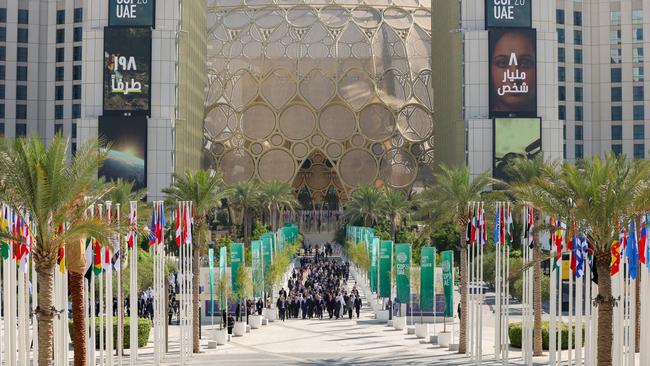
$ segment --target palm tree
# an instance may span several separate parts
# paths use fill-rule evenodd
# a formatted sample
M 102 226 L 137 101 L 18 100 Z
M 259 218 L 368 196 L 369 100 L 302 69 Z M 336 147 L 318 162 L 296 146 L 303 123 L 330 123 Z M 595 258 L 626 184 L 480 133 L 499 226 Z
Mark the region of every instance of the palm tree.
M 608 274 L 611 270 L 611 243 L 618 238 L 618 232 L 615 227 L 644 212 L 650 207 L 650 166 L 647 161 L 627 159 L 623 156 L 608 155 L 603 159 L 597 157 L 583 161 L 580 167 L 564 163 L 556 174 L 546 178 L 536 178 L 531 183 L 514 186 L 514 192 L 524 201 L 529 202 L 537 209 L 547 214 L 564 217 L 568 211 L 573 219 L 581 227 L 594 249 L 595 266 L 599 274 L 598 293 L 594 301 L 598 309 L 598 325 L 597 364 L 603 366 L 612 364 L 612 311 L 617 301 L 612 295 L 611 278 Z M 558 213 L 558 207 L 563 210 L 563 206 L 571 210 Z
M 229 194 L 229 189 L 225 188 L 221 174 L 214 171 L 199 170 L 194 172 L 188 170 L 182 175 L 174 174 L 174 183 L 169 187 L 163 190 L 171 207 L 176 205 L 178 201 L 191 201 L 195 212 L 194 217 L 194 227 L 193 238 L 197 238 L 193 242 L 193 250 L 192 273 L 194 277 L 198 279 L 200 274 L 200 255 L 205 239 L 209 236 L 204 234 L 208 227 L 207 216 L 209 211 L 221 205 L 221 199 Z M 201 316 L 199 307 L 200 303 L 199 294 L 199 281 L 194 281 L 192 290 L 193 322 L 193 353 L 200 352 L 199 336 L 200 332 L 200 322 Z
M 409 211 L 411 204 L 401 191 L 389 189 L 383 191 L 382 209 L 389 219 L 391 223 L 391 238 L 396 241 L 397 226 L 402 217 L 406 215 Z
M 514 186 L 531 184 L 538 179 L 544 179 L 556 175 L 558 168 L 557 162 L 551 161 L 545 161 L 541 154 L 533 159 L 528 159 L 520 158 L 513 161 L 507 169 L 508 174 L 512 178 Z M 533 356 L 540 356 L 543 354 L 542 333 L 542 283 L 541 262 L 543 258 L 541 251 L 541 242 L 538 240 L 533 240 L 533 307 L 534 319 L 533 340 Z M 538 212 L 535 216 L 534 228 L 541 228 L 541 216 Z
M 436 220 L 453 222 L 460 237 L 459 243 L 460 251 L 460 266 L 461 282 L 460 286 L 462 311 L 466 311 L 467 307 L 468 289 L 467 258 L 467 250 L 464 233 L 468 222 L 467 209 L 469 202 L 479 201 L 483 192 L 487 190 L 494 180 L 484 173 L 472 178 L 468 167 L 464 165 L 459 167 L 452 167 L 442 164 L 440 168 L 442 172 L 435 175 L 437 184 L 421 193 L 419 198 L 422 202 L 422 210 L 426 212 L 432 212 Z M 460 316 L 459 353 L 466 353 L 466 344 L 467 316 Z
M 260 203 L 260 193 L 257 183 L 250 181 L 243 181 L 233 186 L 228 197 L 229 201 L 234 207 L 240 211 L 240 215 L 243 228 L 244 241 L 246 244 L 250 244 L 251 229 L 251 220 L 253 217 L 253 213 Z
M 383 194 L 372 186 L 363 186 L 356 189 L 350 194 L 350 198 L 345 208 L 345 214 L 349 220 L 354 221 L 361 219 L 366 227 L 372 226 L 378 218 L 382 216 Z
M 281 218 L 284 211 L 286 209 L 292 210 L 299 205 L 292 188 L 288 183 L 287 183 L 274 180 L 269 182 L 263 183 L 260 187 L 261 200 L 269 212 L 272 231 L 277 231 L 281 223 Z
M 70 160 L 67 155 L 68 140 L 57 134 L 47 148 L 37 136 L 28 139 L 0 140 L 0 199 L 16 211 L 29 213 L 33 227 L 34 241 L 32 248 L 33 259 L 39 283 L 38 309 L 38 365 L 51 365 L 53 356 L 53 299 L 54 273 L 58 250 L 65 242 L 67 267 L 70 275 L 69 286 L 72 301 L 74 358 L 75 365 L 86 365 L 86 330 L 84 317 L 83 286 L 85 267 L 84 245 L 81 240 L 87 236 L 92 236 L 105 244 L 113 233 L 108 225 L 97 218 L 86 217 L 85 212 L 88 205 L 98 202 L 110 189 L 95 180 L 96 173 L 105 156 L 96 140 L 84 144 Z M 65 225 L 67 230 L 57 230 Z

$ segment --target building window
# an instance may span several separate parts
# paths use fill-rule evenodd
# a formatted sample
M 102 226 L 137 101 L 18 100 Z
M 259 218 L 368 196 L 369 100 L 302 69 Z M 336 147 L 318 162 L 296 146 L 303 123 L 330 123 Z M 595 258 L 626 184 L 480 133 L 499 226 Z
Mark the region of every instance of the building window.
M 611 90 L 611 101 L 614 102 L 618 102 L 622 101 L 622 88 L 620 87 L 612 87 Z
M 6 27 L 0 27 L 0 42 L 6 42 Z
M 574 97 L 576 102 L 582 102 L 583 100 L 583 88 L 581 87 L 575 87 L 574 90 Z
M 74 11 L 74 21 L 75 23 L 79 23 L 83 21 L 83 8 L 75 8 Z
M 581 68 L 575 68 L 574 71 L 574 81 L 578 83 L 582 83 L 583 81 L 583 69 Z
M 633 128 L 633 138 L 637 140 L 641 140 L 645 138 L 644 135 L 644 125 L 634 125 Z
M 73 68 L 73 80 L 81 80 L 82 74 L 82 70 L 81 65 L 74 65 Z
M 0 23 L 6 23 L 6 8 L 0 8 Z
M 620 144 L 612 144 L 612 152 L 617 156 L 622 154 L 622 145 Z
M 5 65 L 0 65 L 0 80 L 5 80 L 6 76 L 5 67 Z
M 620 11 L 611 11 L 610 14 L 610 25 L 620 25 L 621 23 L 621 15 Z
M 57 29 L 56 32 L 56 43 L 64 43 L 65 41 L 65 29 Z
M 566 160 L 567 158 L 567 152 L 566 143 L 564 143 L 563 146 L 563 159 Z
M 16 126 L 16 137 L 18 138 L 22 138 L 27 136 L 27 129 L 26 124 L 22 123 L 17 123 Z
M 579 11 L 574 11 L 573 14 L 573 24 L 576 26 L 582 26 L 582 13 Z
M 558 27 L 557 31 L 558 43 L 565 43 L 565 33 L 564 29 L 559 29 Z
M 563 124 L 563 140 L 566 140 L 566 124 Z
M 643 40 L 643 29 L 641 28 L 636 28 L 638 29 L 633 29 L 633 41 L 636 42 L 642 42 Z
M 622 78 L 621 68 L 612 68 L 610 72 L 611 76 L 611 82 L 615 83 L 617 82 L 621 82 Z
M 28 35 L 28 29 L 24 28 L 18 28 L 17 31 L 17 42 L 20 43 L 28 43 L 29 38 Z
M 559 67 L 558 68 L 558 79 L 560 82 L 564 82 L 566 79 L 566 71 L 565 67 L 561 66 Z
M 17 50 L 17 61 L 20 62 L 27 62 L 28 60 L 28 48 L 24 47 L 18 47 Z
M 582 31 L 580 30 L 574 30 L 574 44 L 577 45 L 582 45 Z
M 642 101 L 645 99 L 644 96 L 644 87 L 642 86 L 634 86 L 633 89 L 633 100 L 636 101 Z
M 58 120 L 63 119 L 63 105 L 55 105 L 55 119 Z
M 58 123 L 54 125 L 54 133 L 57 134 L 63 135 L 63 124 Z
M 74 155 L 76 154 L 77 148 L 77 144 L 76 142 L 72 142 L 71 145 L 71 154 Z
M 77 125 L 76 123 L 72 123 L 71 130 L 71 137 L 72 139 L 76 139 L 77 137 Z
M 643 22 L 643 10 L 641 9 L 634 9 L 636 10 L 632 10 L 632 24 L 642 24 Z
M 575 122 L 576 121 L 583 121 L 584 118 L 583 113 L 583 107 L 581 106 L 575 106 L 574 111 Z
M 0 84 L 0 100 L 4 100 L 5 98 L 5 84 Z
M 617 30 L 611 30 L 610 33 L 610 40 L 611 44 L 621 44 L 621 30 L 619 29 Z
M 72 118 L 80 118 L 81 116 L 81 104 L 73 104 L 72 107 Z
M 28 70 L 26 66 L 17 66 L 16 69 L 16 80 L 19 81 L 27 81 L 28 77 Z
M 16 100 L 27 100 L 27 86 L 25 85 L 16 85 Z
M 577 64 L 582 64 L 583 62 L 583 54 L 581 49 L 575 49 L 574 52 L 574 63 Z
M 566 58 L 565 56 L 566 52 L 565 53 L 565 48 L 560 47 L 559 49 L 558 47 L 558 62 L 563 63 L 564 63 Z
M 64 50 L 65 52 L 64 48 L 60 47 L 61 48 L 56 48 L 56 62 L 64 62 Z
M 562 9 L 556 9 L 556 23 L 559 24 L 564 24 L 565 22 L 565 11 Z
M 25 9 L 18 9 L 18 24 L 25 24 L 23 25 L 29 24 L 29 10 Z
M 645 157 L 645 151 L 644 144 L 634 144 L 633 149 L 633 154 L 635 159 L 644 159 Z
M 558 96 L 560 101 L 565 101 L 566 99 L 566 90 L 564 86 L 559 86 L 558 89 Z
M 581 141 L 582 139 L 583 141 L 583 126 L 579 125 L 576 125 L 575 128 L 575 140 Z
M 583 146 L 582 144 L 576 144 L 575 147 L 575 158 L 578 159 L 583 159 L 584 155 Z
M 56 85 L 58 86 L 55 86 L 55 100 L 59 101 L 64 99 L 64 86 L 60 85 Z
M 561 120 L 565 120 L 566 118 L 566 107 L 563 105 L 559 105 L 558 110 L 558 119 Z
M 644 105 L 634 105 L 633 108 L 633 120 L 637 121 L 641 121 L 645 119 L 645 110 Z
M 57 10 L 56 15 L 56 22 L 58 25 L 65 24 L 65 10 Z
M 72 99 L 81 99 L 81 85 L 73 85 L 72 88 Z
M 637 82 L 640 81 L 644 81 L 644 68 L 641 66 L 637 67 L 633 67 L 633 81 Z
M 5 118 L 5 106 L 4 104 L 0 104 L 0 118 Z
M 611 120 L 614 121 L 621 121 L 622 119 L 622 107 L 620 106 L 612 106 L 611 109 Z
M 75 27 L 73 31 L 73 41 L 76 42 L 81 42 L 82 40 L 82 27 Z
M 610 60 L 611 64 L 620 64 L 622 59 L 622 50 L 619 48 L 614 48 L 610 50 L 610 56 L 611 56 Z
M 77 46 L 73 47 L 73 61 L 81 61 L 82 59 L 82 46 Z
M 4 137 L 5 135 L 5 125 L 4 123 L 0 123 L 0 137 Z
M 644 60 L 644 52 L 642 47 L 637 47 L 632 49 L 633 58 L 633 62 L 638 63 L 642 63 Z
M 65 74 L 63 66 L 57 66 L 55 70 L 55 80 L 58 81 L 64 81 Z
M 4 46 L 0 46 L 0 61 L 6 61 L 6 47 Z
M 16 110 L 15 115 L 16 113 L 16 119 L 20 119 L 23 120 L 27 119 L 27 106 L 23 104 L 17 104 L 16 106 Z
M 614 140 L 622 140 L 622 126 L 618 125 L 614 125 L 612 126 L 611 127 L 611 139 Z

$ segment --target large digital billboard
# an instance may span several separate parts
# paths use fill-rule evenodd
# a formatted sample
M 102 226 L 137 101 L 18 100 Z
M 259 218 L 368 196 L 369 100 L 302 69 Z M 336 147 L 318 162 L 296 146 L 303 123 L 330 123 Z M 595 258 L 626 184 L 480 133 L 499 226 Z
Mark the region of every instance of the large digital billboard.
M 109 0 L 109 26 L 139 26 L 154 27 L 155 11 L 155 0 Z
M 149 115 L 150 107 L 151 61 L 151 28 L 105 27 L 104 32 L 104 67 L 103 106 L 104 114 L 144 114 Z
M 512 161 L 518 158 L 523 158 L 532 159 L 542 152 L 541 126 L 541 118 L 495 118 L 493 127 L 494 137 L 494 154 L 493 177 L 507 182 L 511 180 L 507 168 Z
M 99 119 L 99 135 L 104 143 L 101 150 L 105 151 L 109 147 L 107 159 L 103 163 L 99 170 L 99 176 L 104 178 L 108 181 L 113 181 L 121 178 L 126 181 L 133 182 L 135 189 L 146 188 L 147 126 L 147 118 L 144 116 L 130 117 L 108 116 L 101 116 Z
M 485 15 L 487 28 L 498 28 L 511 27 L 530 28 L 532 19 L 531 14 L 531 0 L 485 0 L 485 5 L 486 13 Z
M 489 31 L 489 83 L 490 117 L 537 117 L 537 86 L 536 53 L 536 29 L 513 29 L 494 29 Z

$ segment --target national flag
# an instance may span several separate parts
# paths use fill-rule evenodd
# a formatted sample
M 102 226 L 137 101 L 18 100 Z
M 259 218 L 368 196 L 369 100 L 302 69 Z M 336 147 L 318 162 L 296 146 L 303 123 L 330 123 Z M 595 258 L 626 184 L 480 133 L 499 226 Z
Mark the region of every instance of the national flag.
M 486 228 L 485 211 L 483 205 L 481 203 L 479 220 L 480 232 L 480 244 L 483 245 L 487 244 L 487 232 Z
M 181 206 L 177 207 L 176 217 L 175 228 L 175 240 L 178 247 L 182 246 L 181 245 L 182 240 L 181 215 L 181 211 L 180 207 Z
M 576 278 L 580 278 L 584 275 L 585 263 L 588 246 L 586 241 L 586 237 L 583 235 L 576 235 L 575 238 L 574 249 L 575 263 L 575 271 L 574 271 Z
M 466 232 L 466 244 L 472 244 L 473 236 L 473 232 L 472 213 L 470 207 L 468 203 L 467 221 Z
M 121 252 L 118 248 L 115 252 L 111 261 L 113 268 L 114 271 L 119 272 L 121 269 L 121 256 L 120 254 Z
M 567 243 L 567 246 L 570 252 L 570 268 L 572 272 L 575 276 L 576 273 L 577 267 L 577 260 L 576 256 L 577 254 L 576 252 L 578 247 L 577 246 L 577 240 L 578 240 L 575 233 L 574 232 L 570 239 Z
M 184 221 L 186 233 L 185 240 L 185 244 L 192 244 L 192 231 L 191 233 L 192 227 L 192 219 L 190 215 L 190 211 L 189 211 L 186 206 L 185 213 L 186 211 L 185 222 Z
M 532 249 L 534 245 L 534 209 L 532 208 L 528 208 L 527 222 L 528 232 L 528 243 L 530 248 Z
M 512 215 L 512 208 L 508 205 L 508 210 L 507 215 L 508 213 L 507 220 L 507 233 L 506 237 L 507 245 L 510 246 L 513 244 L 514 229 L 514 225 Z
M 151 219 L 150 230 L 148 237 L 149 242 L 149 246 L 152 246 L 156 244 L 156 234 L 155 234 L 157 222 L 155 217 L 156 217 L 157 210 L 155 208 L 152 211 Z
M 497 203 L 495 209 L 495 222 L 493 234 L 494 244 L 497 245 L 500 243 L 500 217 L 499 213 L 500 211 L 499 207 L 499 203 Z
M 639 257 L 637 244 L 636 233 L 635 220 L 631 219 L 629 227 L 629 234 L 626 245 L 626 254 L 628 262 L 628 269 L 630 277 L 635 280 L 637 278 L 638 270 Z
M 562 244 L 563 240 L 563 233 L 560 227 L 561 224 L 558 220 L 556 223 L 557 227 L 553 236 L 553 243 L 555 244 L 555 248 L 556 254 L 553 266 L 553 269 L 560 269 L 560 262 L 562 258 L 562 254 L 563 248 Z
M 133 248 L 136 239 L 135 238 L 136 233 L 137 217 L 137 213 L 136 209 L 134 209 L 130 212 L 129 217 L 129 219 L 130 229 L 128 234 L 127 241 L 129 248 Z
M 93 243 L 91 238 L 87 237 L 85 241 L 85 257 L 86 267 L 85 276 L 89 281 L 91 277 L 91 276 L 93 272 L 93 260 L 94 262 L 93 253 Z
M 4 234 L 8 235 L 10 234 L 9 229 L 11 226 L 10 222 L 9 207 L 6 205 L 4 205 L 3 214 L 0 223 L 0 228 Z M 11 255 L 11 244 L 10 240 L 4 239 L 1 241 L 0 254 L 4 260 L 9 259 Z
M 166 222 L 164 212 L 164 205 L 161 203 L 159 206 L 158 220 L 157 227 L 156 235 L 157 237 L 157 242 L 160 244 L 164 244 L 164 233 Z
M 57 256 L 57 265 L 59 269 L 60 272 L 63 273 L 65 272 L 65 246 L 63 245 L 59 248 Z
M 112 258 L 111 251 L 109 247 L 105 246 L 103 249 L 103 254 L 104 252 L 102 266 L 104 271 L 109 272 L 111 272 L 112 268 Z
M 96 276 L 101 274 L 102 272 L 102 251 L 101 244 L 95 239 L 93 239 L 93 271 Z
M 646 216 L 641 214 L 640 223 L 640 235 L 638 243 L 638 247 L 639 259 L 640 263 L 646 263 L 646 249 L 647 239 Z
M 620 264 L 621 244 L 622 243 L 618 240 L 614 240 L 612 243 L 611 248 L 611 263 L 610 265 L 611 269 L 610 273 L 612 276 L 618 273 Z

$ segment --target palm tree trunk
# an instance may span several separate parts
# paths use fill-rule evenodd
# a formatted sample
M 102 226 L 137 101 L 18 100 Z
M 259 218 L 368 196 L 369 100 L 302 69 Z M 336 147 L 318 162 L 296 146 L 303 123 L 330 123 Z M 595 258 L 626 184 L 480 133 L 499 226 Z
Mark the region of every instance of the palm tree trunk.
M 38 266 L 37 272 L 39 288 L 38 305 L 39 310 L 38 321 L 39 332 L 38 333 L 38 366 L 44 366 L 52 365 L 53 359 L 53 315 L 52 311 L 54 304 L 53 294 L 54 280 L 54 264 L 47 263 L 43 266 Z
M 459 335 L 459 349 L 458 353 L 462 354 L 466 353 L 466 335 L 468 306 L 467 308 L 468 293 L 467 254 L 467 248 L 462 234 L 461 236 L 460 241 L 460 268 L 461 282 L 460 286 L 461 302 L 460 330 Z M 458 231 L 462 233 L 462 229 Z
M 533 306 L 534 318 L 533 341 L 533 356 L 540 356 L 543 354 L 542 335 L 542 288 L 540 259 L 541 259 L 540 243 L 534 241 L 533 256 L 534 267 L 533 270 L 534 277 L 533 282 Z
M 613 303 L 611 283 L 610 268 L 611 254 L 607 251 L 600 251 L 596 257 L 596 264 L 598 271 L 598 295 L 596 300 L 598 305 L 597 356 L 597 366 L 610 366 L 612 362 L 612 321 Z
M 394 242 L 396 242 L 396 232 L 397 228 L 396 221 L 395 223 L 396 218 L 394 215 L 390 215 L 391 225 L 391 236 Z
M 245 245 L 249 245 L 250 244 L 249 240 L 250 236 L 250 219 L 249 215 L 248 210 L 244 210 L 244 220 L 243 218 L 244 225 L 244 239 Z
M 73 324 L 73 332 L 72 336 L 73 340 L 74 358 L 74 366 L 85 366 L 87 362 L 86 357 L 87 352 L 86 335 L 85 311 L 84 296 L 84 274 L 69 271 L 69 289 L 71 296 Z
M 193 353 L 200 353 L 200 341 L 199 337 L 200 333 L 200 329 L 201 315 L 199 307 L 200 303 L 199 298 L 200 258 L 201 236 L 201 225 L 197 225 L 196 230 L 196 240 L 193 245 L 193 252 L 192 271 L 194 279 L 192 285 L 192 302 L 194 319 L 193 320 Z

